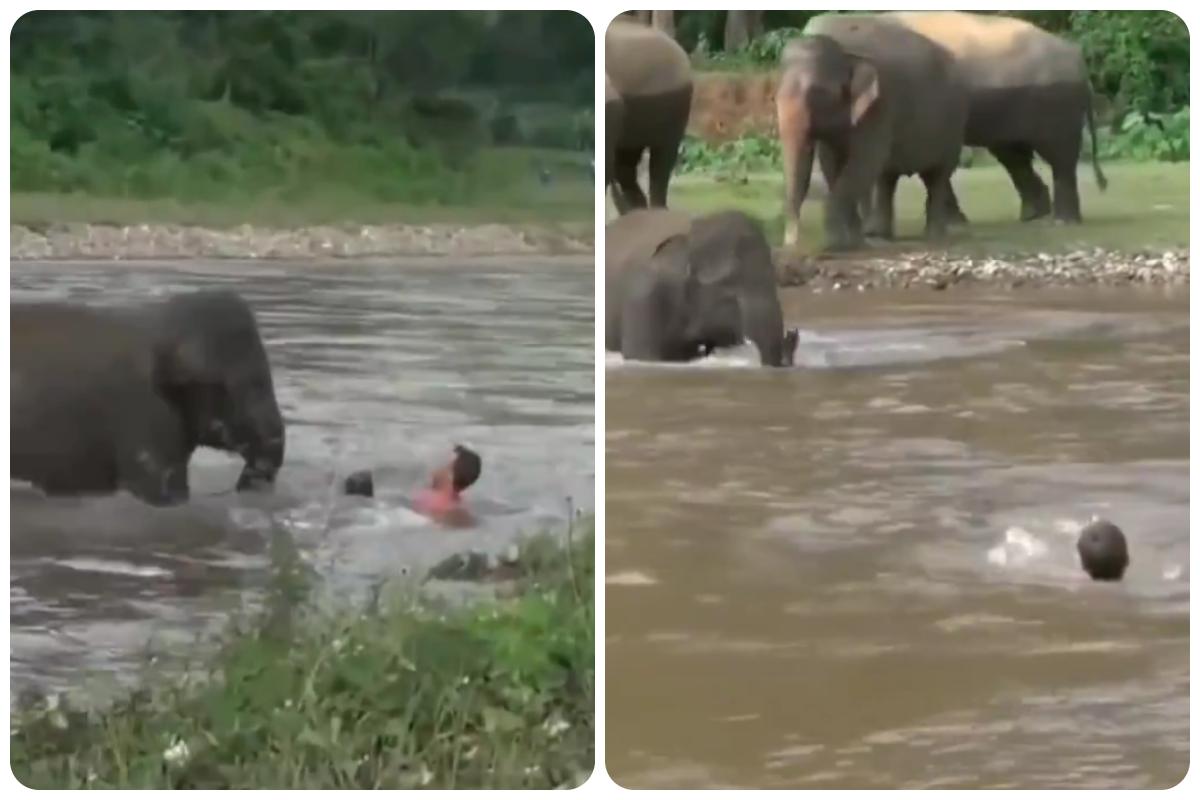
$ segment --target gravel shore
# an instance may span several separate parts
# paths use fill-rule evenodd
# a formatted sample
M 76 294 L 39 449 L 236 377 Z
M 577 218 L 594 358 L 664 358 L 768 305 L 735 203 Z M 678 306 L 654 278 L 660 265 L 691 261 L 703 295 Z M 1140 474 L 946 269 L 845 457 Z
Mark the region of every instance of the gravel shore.
M 779 284 L 786 287 L 802 287 L 815 291 L 862 290 L 888 288 L 903 288 L 945 290 L 960 285 L 985 284 L 1009 287 L 1131 285 L 1187 286 L 1190 280 L 1190 257 L 1186 248 L 1121 253 L 1097 248 L 1059 253 L 1045 253 L 1008 257 L 972 257 L 942 252 L 901 253 L 875 257 L 833 256 L 810 257 L 779 251 L 775 254 Z
M 123 226 L 69 223 L 35 229 L 20 225 L 10 225 L 10 258 L 14 260 L 53 260 L 302 259 L 355 259 L 414 256 L 454 256 L 458 257 L 585 254 L 593 252 L 593 235 L 572 234 L 550 227 L 488 224 L 473 226 L 451 225 L 369 225 L 317 226 L 294 229 L 275 229 L 245 225 L 225 230 L 165 224 Z

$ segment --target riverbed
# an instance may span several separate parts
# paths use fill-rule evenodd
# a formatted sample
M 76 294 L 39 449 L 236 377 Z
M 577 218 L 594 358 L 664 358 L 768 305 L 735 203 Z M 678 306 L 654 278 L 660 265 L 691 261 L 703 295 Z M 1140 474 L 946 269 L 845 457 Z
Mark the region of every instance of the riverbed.
M 782 292 L 787 322 L 802 327 L 796 370 L 761 370 L 750 353 L 724 353 L 688 367 L 627 364 L 610 355 L 606 380 L 606 514 L 607 768 L 625 787 L 868 788 L 1165 788 L 1181 780 L 1189 766 L 1189 310 L 1186 286 L 1180 289 L 956 290 L 949 292 Z M 1121 584 L 1093 584 L 1079 568 L 1074 536 L 1094 516 L 1110 517 L 1128 533 L 1133 563 Z
M 280 540 L 295 550 L 333 596 L 358 597 L 389 578 L 419 575 L 446 556 L 466 550 L 502 553 L 522 535 L 561 526 L 570 510 L 594 506 L 594 274 L 589 261 L 494 259 L 391 260 L 362 263 L 201 261 L 117 263 L 13 262 L 10 282 L 12 301 L 64 299 L 101 304 L 135 303 L 198 287 L 227 287 L 244 295 L 257 313 L 287 428 L 287 455 L 273 496 L 261 498 L 230 493 L 241 466 L 236 458 L 214 451 L 198 450 L 191 468 L 193 500 L 180 508 L 152 509 L 126 496 L 49 500 L 27 486 L 11 486 L 11 662 L 13 695 L 22 690 L 96 692 L 133 680 L 148 653 L 187 654 L 263 593 Z M 441 530 L 407 508 L 410 497 L 457 442 L 470 446 L 483 456 L 482 478 L 465 496 L 480 525 L 466 532 Z M 376 498 L 341 497 L 341 480 L 358 468 L 374 471 Z

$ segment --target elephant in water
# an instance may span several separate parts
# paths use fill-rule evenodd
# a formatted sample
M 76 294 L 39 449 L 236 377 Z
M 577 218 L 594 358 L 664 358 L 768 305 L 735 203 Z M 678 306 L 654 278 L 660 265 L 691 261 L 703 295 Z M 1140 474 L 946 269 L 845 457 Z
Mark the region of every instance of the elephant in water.
M 195 448 L 206 446 L 240 454 L 246 462 L 237 484 L 238 491 L 272 484 L 284 458 L 284 423 L 275 396 L 270 366 L 252 311 L 240 296 L 228 291 L 196 291 L 137 309 L 107 309 L 63 303 L 12 304 L 11 311 L 11 470 L 13 479 L 28 481 L 51 495 L 109 493 L 125 489 L 150 505 L 168 505 L 188 500 L 188 463 Z
M 757 348 L 764 366 L 792 366 L 798 331 L 785 331 L 770 247 L 759 225 L 742 212 L 730 211 L 692 218 L 682 213 L 660 209 L 643 209 L 615 219 L 606 229 L 606 348 L 632 360 L 684 362 L 696 359 L 719 347 L 739 346 L 748 338 Z

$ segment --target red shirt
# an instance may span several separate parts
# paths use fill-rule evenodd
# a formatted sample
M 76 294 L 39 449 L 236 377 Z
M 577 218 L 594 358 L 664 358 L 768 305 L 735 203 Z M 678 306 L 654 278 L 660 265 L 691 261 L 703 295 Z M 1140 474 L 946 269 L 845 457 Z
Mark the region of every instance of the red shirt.
M 472 520 L 461 501 L 461 496 L 453 489 L 442 491 L 431 488 L 424 488 L 418 492 L 414 499 L 413 506 L 416 511 L 440 523 L 459 527 L 470 525 Z

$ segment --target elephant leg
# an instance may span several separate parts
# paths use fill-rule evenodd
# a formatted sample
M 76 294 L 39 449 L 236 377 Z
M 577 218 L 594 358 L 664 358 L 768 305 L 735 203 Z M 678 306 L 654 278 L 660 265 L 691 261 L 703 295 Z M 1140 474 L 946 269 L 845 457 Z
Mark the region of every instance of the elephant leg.
M 1076 137 L 1072 143 L 1063 141 L 1036 146 L 1037 153 L 1051 166 L 1054 184 L 1053 213 L 1057 223 L 1076 224 L 1082 221 L 1077 179 L 1077 168 L 1081 143 Z
M 637 173 L 642 154 L 642 148 L 617 148 L 615 155 L 615 178 L 627 210 L 634 208 L 647 208 L 647 198 L 637 183 Z
M 962 210 L 952 184 L 948 185 L 947 196 L 947 208 L 948 222 L 953 225 L 966 225 L 970 222 Z
M 864 230 L 864 235 L 887 239 L 894 239 L 894 198 L 897 185 L 900 176 L 893 172 L 884 172 L 876 182 L 874 192 L 874 204 Z
M 679 142 L 672 145 L 662 145 L 651 147 L 649 153 L 649 175 L 650 205 L 655 207 L 665 208 L 670 179 L 678 158 L 679 150 Z
M 1021 199 L 1020 221 L 1031 221 L 1048 215 L 1051 211 L 1051 200 L 1049 190 L 1033 168 L 1033 148 L 1026 144 L 1010 144 L 988 148 L 1008 173 L 1013 184 Z
M 818 156 L 821 168 L 826 181 L 828 193 L 825 202 L 825 249 L 831 251 L 851 249 L 861 243 L 861 224 L 857 209 L 865 195 L 864 191 L 856 190 L 848 178 L 846 167 L 848 153 L 829 144 L 821 143 L 818 147 Z
M 951 190 L 950 177 L 953 171 L 953 166 L 933 169 L 921 173 L 921 178 L 927 190 L 925 209 L 926 216 L 925 233 L 926 238 L 933 239 L 943 238 L 946 234 L 951 220 L 951 213 L 949 198 Z
M 119 488 L 126 490 L 149 505 L 164 506 L 186 502 L 189 498 L 188 469 L 187 459 L 172 457 L 152 446 L 131 446 L 124 449 L 118 456 Z

